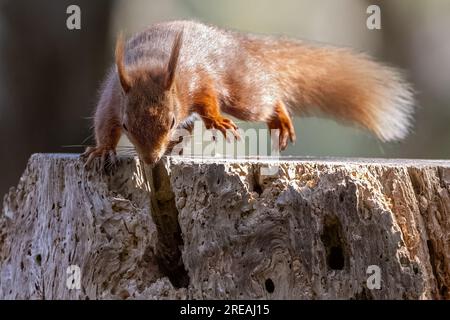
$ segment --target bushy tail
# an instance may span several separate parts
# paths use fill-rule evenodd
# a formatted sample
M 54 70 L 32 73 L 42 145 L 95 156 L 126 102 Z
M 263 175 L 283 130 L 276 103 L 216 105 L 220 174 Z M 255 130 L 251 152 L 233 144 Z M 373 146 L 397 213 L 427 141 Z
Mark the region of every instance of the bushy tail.
M 265 60 L 269 62 L 279 82 L 284 100 L 292 112 L 298 115 L 312 115 L 323 114 L 344 121 L 362 126 L 373 132 L 383 141 L 399 140 L 405 138 L 410 129 L 415 104 L 412 89 L 398 70 L 376 62 L 366 55 L 354 52 L 348 49 L 329 47 L 323 47 L 306 45 L 300 42 L 287 40 L 274 40 L 275 48 L 266 53 Z

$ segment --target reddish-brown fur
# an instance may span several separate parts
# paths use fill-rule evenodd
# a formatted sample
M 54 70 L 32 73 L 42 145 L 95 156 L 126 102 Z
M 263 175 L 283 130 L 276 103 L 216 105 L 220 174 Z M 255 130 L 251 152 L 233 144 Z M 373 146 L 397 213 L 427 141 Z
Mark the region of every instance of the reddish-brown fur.
M 295 141 L 295 134 L 290 115 L 309 115 L 318 113 L 362 126 L 372 131 L 383 140 L 401 139 L 407 134 L 413 109 L 413 100 L 410 87 L 396 70 L 375 62 L 366 56 L 347 49 L 310 45 L 297 40 L 234 32 L 192 21 L 177 21 L 156 24 L 131 38 L 125 45 L 119 36 L 116 47 L 116 68 L 111 70 L 104 82 L 94 120 L 97 146 L 86 151 L 88 163 L 97 157 L 115 156 L 115 148 L 122 132 L 126 134 L 146 163 L 155 163 L 169 147 L 170 138 L 177 126 L 186 126 L 186 121 L 194 114 L 198 114 L 208 128 L 215 128 L 224 133 L 228 130 L 238 138 L 237 126 L 229 119 L 222 115 L 223 112 L 245 121 L 265 121 L 270 129 L 280 129 L 280 149 L 286 148 L 288 139 Z
M 229 130 L 239 139 L 239 135 L 237 131 L 238 127 L 229 119 L 222 116 L 220 112 L 220 108 L 217 96 L 215 91 L 213 88 L 211 83 L 205 83 L 204 87 L 200 88 L 195 94 L 193 98 L 192 111 L 196 112 L 200 116 L 204 123 L 207 129 L 216 129 L 223 133 L 224 136 L 226 136 L 226 131 Z

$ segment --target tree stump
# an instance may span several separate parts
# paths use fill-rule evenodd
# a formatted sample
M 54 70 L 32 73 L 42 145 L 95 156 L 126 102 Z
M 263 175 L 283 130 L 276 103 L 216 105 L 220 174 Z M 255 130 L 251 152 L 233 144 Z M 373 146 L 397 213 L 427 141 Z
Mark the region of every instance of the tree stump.
M 325 159 L 293 158 L 277 160 L 243 160 L 168 158 L 151 169 L 135 158 L 121 158 L 117 169 L 108 174 L 96 169 L 86 171 L 77 155 L 34 154 L 31 158 L 18 185 L 5 196 L 0 222 L 0 299 L 324 299 L 450 299 L 450 161 L 359 159 Z M 79 269 L 80 286 L 71 287 L 69 281 L 73 265 Z

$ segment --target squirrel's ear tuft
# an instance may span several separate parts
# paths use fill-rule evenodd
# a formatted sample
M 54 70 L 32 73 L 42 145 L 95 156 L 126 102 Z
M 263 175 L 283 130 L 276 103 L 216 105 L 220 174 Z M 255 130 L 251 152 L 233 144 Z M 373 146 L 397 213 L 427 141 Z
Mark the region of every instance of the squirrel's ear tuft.
M 115 53 L 115 60 L 117 68 L 117 70 L 121 85 L 125 93 L 129 92 L 129 91 L 131 87 L 131 80 L 125 68 L 124 61 L 124 40 L 123 33 L 121 32 L 118 37 L 116 44 Z
M 181 31 L 176 34 L 175 39 L 173 43 L 170 57 L 165 78 L 164 81 L 164 87 L 167 91 L 168 90 L 170 89 L 173 83 L 177 66 L 180 51 L 182 43 L 183 33 L 183 31 Z

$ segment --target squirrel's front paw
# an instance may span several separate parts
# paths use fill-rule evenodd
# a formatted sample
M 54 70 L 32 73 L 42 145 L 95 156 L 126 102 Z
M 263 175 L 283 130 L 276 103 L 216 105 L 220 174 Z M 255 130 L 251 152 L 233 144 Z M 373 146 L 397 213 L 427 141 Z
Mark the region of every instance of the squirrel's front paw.
M 228 129 L 234 136 L 238 141 L 240 139 L 240 135 L 238 131 L 238 126 L 234 124 L 234 122 L 228 118 L 222 117 L 221 118 L 209 119 L 205 123 L 206 128 L 209 129 L 216 129 L 220 131 L 225 136 L 223 137 L 227 137 L 226 133 Z
M 90 169 L 95 159 L 98 158 L 100 159 L 100 169 L 108 170 L 112 169 L 116 166 L 117 162 L 116 150 L 106 147 L 99 146 L 95 147 L 88 147 L 84 153 L 79 156 L 85 161 L 85 168 Z

